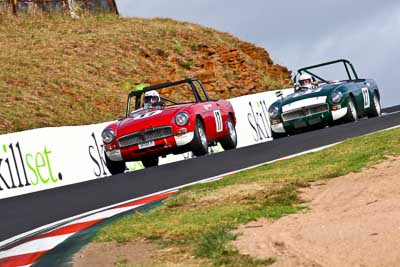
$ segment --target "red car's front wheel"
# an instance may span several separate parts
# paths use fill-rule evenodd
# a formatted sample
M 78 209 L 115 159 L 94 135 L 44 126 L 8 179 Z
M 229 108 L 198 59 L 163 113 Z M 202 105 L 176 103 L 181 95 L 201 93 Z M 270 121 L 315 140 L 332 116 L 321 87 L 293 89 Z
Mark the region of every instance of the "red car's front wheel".
M 196 124 L 194 132 L 194 136 L 191 145 L 191 149 L 194 155 L 196 156 L 200 156 L 204 155 L 208 153 L 208 143 L 206 134 L 204 126 L 202 121 L 198 118 L 196 120 Z
M 113 175 L 117 174 L 124 173 L 126 166 L 124 161 L 113 161 L 108 158 L 106 154 L 104 154 L 107 168 L 108 168 L 109 172 Z

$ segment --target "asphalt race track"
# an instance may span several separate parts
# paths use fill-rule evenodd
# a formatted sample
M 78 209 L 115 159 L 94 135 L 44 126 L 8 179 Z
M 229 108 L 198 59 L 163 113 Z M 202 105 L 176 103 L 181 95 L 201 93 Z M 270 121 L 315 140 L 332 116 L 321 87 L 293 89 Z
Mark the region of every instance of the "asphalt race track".
M 0 242 L 14 236 L 57 221 L 90 211 L 185 184 L 252 166 L 323 146 L 339 142 L 349 138 L 358 136 L 400 125 L 400 105 L 383 110 L 386 112 L 398 112 L 377 118 L 364 119 L 354 123 L 346 124 L 294 136 L 238 149 L 173 163 L 157 167 L 95 180 L 54 189 L 0 200 L 0 208 L 2 215 L 0 222 Z

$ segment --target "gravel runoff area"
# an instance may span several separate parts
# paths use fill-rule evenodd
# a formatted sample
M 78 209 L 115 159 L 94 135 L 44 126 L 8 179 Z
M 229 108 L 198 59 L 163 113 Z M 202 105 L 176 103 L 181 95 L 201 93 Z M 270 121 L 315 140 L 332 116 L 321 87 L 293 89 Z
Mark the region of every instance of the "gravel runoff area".
M 301 193 L 302 198 L 310 202 L 307 205 L 308 209 L 301 213 L 287 216 L 275 221 L 265 219 L 250 223 L 241 227 L 237 231 L 241 234 L 234 243 L 242 254 L 248 254 L 256 258 L 274 257 L 277 261 L 271 266 L 398 266 L 400 262 L 400 191 L 400 157 L 392 157 L 384 162 L 358 173 L 352 173 L 345 176 L 325 181 L 319 181 L 314 183 L 308 188 L 303 189 Z

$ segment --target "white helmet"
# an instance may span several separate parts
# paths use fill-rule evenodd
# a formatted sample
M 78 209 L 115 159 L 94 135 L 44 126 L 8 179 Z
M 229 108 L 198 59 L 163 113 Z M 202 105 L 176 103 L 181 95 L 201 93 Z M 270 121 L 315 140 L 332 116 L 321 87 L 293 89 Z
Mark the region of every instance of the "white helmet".
M 308 89 L 312 87 L 312 76 L 310 74 L 304 73 L 305 74 L 301 74 L 299 78 L 299 83 L 301 88 L 308 88 Z
M 154 90 L 150 91 L 145 92 L 144 97 L 144 107 L 145 109 L 150 108 L 153 103 L 161 102 L 160 101 L 160 97 L 158 92 Z

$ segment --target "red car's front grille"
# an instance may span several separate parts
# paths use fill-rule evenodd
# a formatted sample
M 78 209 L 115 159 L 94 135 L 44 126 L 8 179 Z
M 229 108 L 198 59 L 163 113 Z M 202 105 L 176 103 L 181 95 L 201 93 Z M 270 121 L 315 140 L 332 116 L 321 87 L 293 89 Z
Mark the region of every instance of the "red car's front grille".
M 149 141 L 151 141 L 171 136 L 173 135 L 172 131 L 172 127 L 168 126 L 163 127 L 153 128 L 152 128 L 144 130 L 145 131 L 136 132 L 122 137 L 118 139 L 118 142 L 121 148 L 130 146 L 138 144 Z

